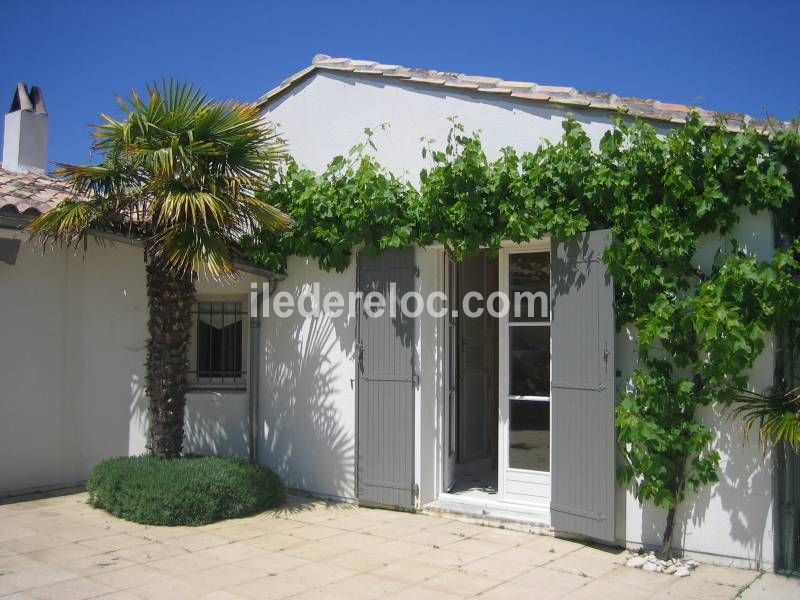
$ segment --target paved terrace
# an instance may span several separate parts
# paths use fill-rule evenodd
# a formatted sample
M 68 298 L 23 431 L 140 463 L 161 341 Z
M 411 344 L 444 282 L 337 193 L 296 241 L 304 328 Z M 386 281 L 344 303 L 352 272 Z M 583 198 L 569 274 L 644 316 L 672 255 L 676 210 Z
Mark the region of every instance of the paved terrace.
M 87 506 L 85 492 L 67 495 L 0 505 L 0 596 L 3 600 L 30 598 L 191 598 L 222 599 L 320 598 L 356 600 L 376 598 L 443 599 L 473 598 L 490 599 L 613 598 L 621 600 L 645 598 L 750 599 L 800 598 L 800 581 L 751 571 L 702 565 L 687 579 L 625 568 L 626 552 L 597 548 L 550 537 L 485 527 L 437 517 L 330 504 L 293 497 L 285 509 L 201 527 L 149 527 L 129 523 Z

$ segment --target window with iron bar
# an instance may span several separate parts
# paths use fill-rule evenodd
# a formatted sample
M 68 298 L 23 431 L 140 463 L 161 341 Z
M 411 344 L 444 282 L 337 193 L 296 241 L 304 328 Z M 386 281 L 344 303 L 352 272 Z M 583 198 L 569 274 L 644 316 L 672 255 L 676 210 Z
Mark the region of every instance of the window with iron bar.
M 194 313 L 195 320 L 191 376 L 193 383 L 202 387 L 244 387 L 246 382 L 245 349 L 245 321 L 243 309 L 243 302 L 226 300 L 202 300 L 197 302 Z

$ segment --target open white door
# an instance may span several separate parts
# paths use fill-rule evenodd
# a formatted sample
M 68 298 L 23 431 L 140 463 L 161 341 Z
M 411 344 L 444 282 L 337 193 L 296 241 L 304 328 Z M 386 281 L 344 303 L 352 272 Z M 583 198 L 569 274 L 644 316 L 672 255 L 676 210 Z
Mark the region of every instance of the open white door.
M 550 283 L 550 242 L 542 242 L 503 248 L 500 253 L 499 264 L 500 291 L 506 293 L 511 303 L 511 312 L 500 319 L 500 336 L 499 395 L 500 403 L 499 450 L 499 481 L 502 501 L 538 506 L 542 509 L 550 505 L 550 425 L 551 421 L 550 386 L 550 324 L 549 305 Z

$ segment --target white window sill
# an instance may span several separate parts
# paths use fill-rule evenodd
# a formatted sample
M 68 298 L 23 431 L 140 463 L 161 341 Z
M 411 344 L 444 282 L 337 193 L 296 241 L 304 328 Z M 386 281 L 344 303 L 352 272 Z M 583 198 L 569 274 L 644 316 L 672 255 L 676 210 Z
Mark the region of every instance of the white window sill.
M 238 394 L 247 392 L 247 384 L 236 384 L 224 385 L 220 384 L 216 385 L 212 384 L 205 384 L 197 383 L 195 384 L 190 384 L 187 390 L 187 393 L 212 393 L 227 394 L 234 393 Z

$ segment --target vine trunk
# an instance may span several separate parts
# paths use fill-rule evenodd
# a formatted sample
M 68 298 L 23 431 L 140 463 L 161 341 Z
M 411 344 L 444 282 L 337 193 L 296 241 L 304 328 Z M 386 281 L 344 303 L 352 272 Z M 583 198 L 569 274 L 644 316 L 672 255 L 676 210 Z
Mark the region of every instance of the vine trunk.
M 672 549 L 676 511 L 679 502 L 683 495 L 683 491 L 685 486 L 685 475 L 686 457 L 682 455 L 675 457 L 675 477 L 672 490 L 673 494 L 673 501 L 672 506 L 668 509 L 665 524 L 665 528 L 662 537 L 662 544 L 657 554 L 659 559 L 668 560 L 672 557 Z

